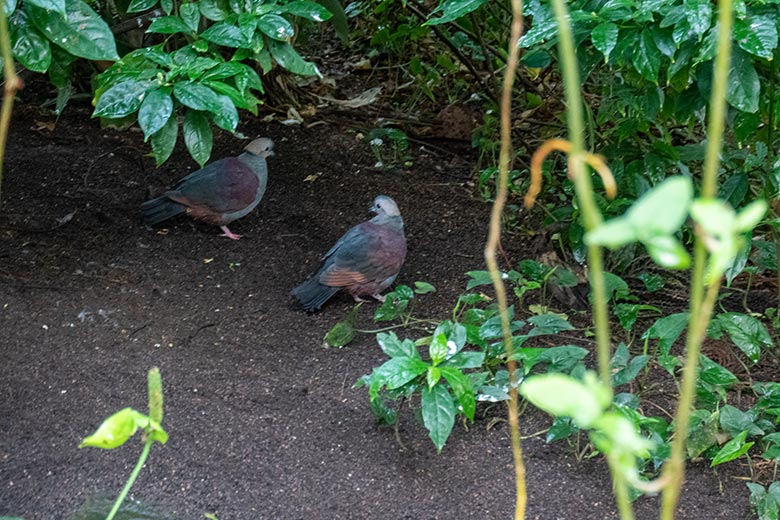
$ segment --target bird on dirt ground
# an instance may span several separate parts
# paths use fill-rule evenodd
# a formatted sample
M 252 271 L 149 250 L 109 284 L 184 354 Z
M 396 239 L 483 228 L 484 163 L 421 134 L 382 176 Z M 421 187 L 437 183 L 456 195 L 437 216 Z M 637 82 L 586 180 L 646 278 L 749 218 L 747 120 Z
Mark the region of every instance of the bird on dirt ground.
M 371 211 L 377 213 L 372 219 L 355 226 L 342 236 L 324 256 L 318 271 L 303 283 L 292 290 L 292 294 L 307 312 L 317 310 L 340 289 L 344 289 L 357 301 L 366 301 L 362 297 L 372 297 L 382 302 L 386 299 L 380 293 L 394 282 L 405 259 L 407 249 L 403 226 L 403 221 L 396 203 L 389 196 L 381 195 L 375 198 Z
M 234 240 L 240 239 L 241 235 L 233 234 L 226 225 L 246 215 L 256 207 L 264 195 L 267 183 L 267 167 L 266 158 L 274 154 L 272 140 L 268 138 L 258 138 L 249 143 L 242 154 L 237 157 L 229 157 L 214 162 L 188 175 L 163 194 L 142 204 L 143 220 L 145 225 L 155 225 L 184 212 L 194 218 L 221 227 L 224 236 Z

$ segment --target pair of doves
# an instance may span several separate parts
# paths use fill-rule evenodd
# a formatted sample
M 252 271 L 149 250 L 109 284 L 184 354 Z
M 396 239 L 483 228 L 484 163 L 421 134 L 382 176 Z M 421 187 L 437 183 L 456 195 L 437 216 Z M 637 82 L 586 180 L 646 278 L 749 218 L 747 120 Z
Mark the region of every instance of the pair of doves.
M 344 289 L 357 301 L 364 301 L 362 297 L 371 297 L 384 302 L 381 292 L 394 282 L 405 259 L 406 247 L 402 218 L 395 202 L 389 196 L 381 195 L 375 198 L 371 211 L 377 214 L 372 219 L 355 226 L 345 233 L 323 257 L 318 270 L 302 284 L 293 289 L 292 294 L 306 311 L 316 311 L 340 289 Z M 224 236 L 237 241 L 241 236 L 231 232 L 227 225 L 251 212 L 261 201 L 267 186 L 267 158 L 274 155 L 272 139 L 260 138 L 248 144 L 241 155 L 215 161 L 183 178 L 170 189 L 159 196 L 142 204 L 144 224 L 151 226 L 183 213 L 221 228 Z

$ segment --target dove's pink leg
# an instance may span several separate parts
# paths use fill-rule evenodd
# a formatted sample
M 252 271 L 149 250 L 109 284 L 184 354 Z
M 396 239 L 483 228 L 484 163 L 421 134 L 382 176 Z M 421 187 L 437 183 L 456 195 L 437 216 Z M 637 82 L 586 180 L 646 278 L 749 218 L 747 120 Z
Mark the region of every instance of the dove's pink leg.
M 224 226 L 220 226 L 220 227 L 224 233 L 218 236 L 224 236 L 229 238 L 233 240 L 239 240 L 242 236 L 243 235 L 238 235 L 231 232 L 226 225 L 222 225 Z
M 367 302 L 368 300 L 363 299 L 360 297 L 354 294 L 352 294 L 352 296 L 355 302 Z
M 384 303 L 386 299 L 386 296 L 376 293 L 377 294 L 373 294 L 372 297 L 381 302 Z

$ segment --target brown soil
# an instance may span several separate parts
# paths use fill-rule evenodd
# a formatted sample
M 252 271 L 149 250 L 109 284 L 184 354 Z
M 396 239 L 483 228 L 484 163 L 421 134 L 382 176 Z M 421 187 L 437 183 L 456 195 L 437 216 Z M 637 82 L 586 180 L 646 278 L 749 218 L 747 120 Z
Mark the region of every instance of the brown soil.
M 248 120 L 240 130 L 247 136 L 268 135 L 277 142 L 277 156 L 271 159 L 268 191 L 259 209 L 231 227 L 246 238 L 236 242 L 218 236 L 218 229 L 182 218 L 171 222 L 167 234 L 141 226 L 138 204 L 194 168 L 181 143 L 169 163 L 156 170 L 139 133 L 102 129 L 88 118 L 90 106 L 73 104 L 51 130 L 52 118 L 30 104 L 17 107 L 9 143 L 0 228 L 0 513 L 35 519 L 66 518 L 95 493 L 117 494 L 141 450 L 137 440 L 115 451 L 76 448 L 101 420 L 126 405 L 146 410 L 146 372 L 151 365 L 162 368 L 169 444 L 155 447 L 130 495 L 184 518 L 200 519 L 208 512 L 225 519 L 465 519 L 510 518 L 514 505 L 513 469 L 506 423 L 491 424 L 502 409 L 480 410 L 476 424 L 456 427 L 441 456 L 406 409 L 399 432 L 410 451 L 401 450 L 390 428 L 375 425 L 365 389 L 351 389 L 355 380 L 385 360 L 371 335 L 363 335 L 345 349 L 322 348 L 323 334 L 353 306 L 348 296 L 335 297 L 320 314 L 308 315 L 291 306 L 288 291 L 314 268 L 318 257 L 350 226 L 364 218 L 375 194 L 393 195 L 405 217 L 410 254 L 398 282 L 429 281 L 439 289 L 418 304 L 419 314 L 443 319 L 465 285 L 465 272 L 483 266 L 482 251 L 489 206 L 473 199 L 467 183 L 472 165 L 467 141 L 456 155 L 432 148 L 413 150 L 414 165 L 407 170 L 376 169 L 368 147 L 345 128 L 323 125 L 305 128 Z M 604 519 L 617 517 L 607 467 L 600 457 L 578 463 L 565 443 L 547 445 L 539 436 L 524 441 L 529 491 L 528 519 Z M 748 492 L 739 477 L 747 470 L 733 463 L 715 473 L 704 463 L 690 464 L 678 519 L 737 519 L 749 516 Z M 548 427 L 548 417 L 531 409 L 522 416 L 522 431 L 527 436 Z M 213 158 L 236 154 L 243 143 L 228 135 L 218 135 Z M 656 518 L 657 498 L 640 498 L 636 504 L 638 519 Z M 523 244 L 509 242 L 506 249 L 515 262 L 523 257 Z M 362 309 L 361 324 L 368 326 L 373 303 Z

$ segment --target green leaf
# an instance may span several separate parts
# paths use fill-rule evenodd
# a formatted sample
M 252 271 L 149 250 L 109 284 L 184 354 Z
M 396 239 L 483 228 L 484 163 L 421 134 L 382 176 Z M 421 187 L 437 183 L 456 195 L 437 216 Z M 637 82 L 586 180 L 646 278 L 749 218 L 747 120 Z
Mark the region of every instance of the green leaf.
M 439 333 L 434 333 L 433 338 L 429 347 L 429 355 L 434 365 L 436 365 L 443 361 L 446 356 L 448 348 L 447 341 L 447 335 L 443 332 L 437 332 Z
M 197 3 L 191 2 L 180 4 L 179 10 L 179 14 L 181 18 L 192 33 L 197 33 L 198 31 L 200 19 L 200 11 Z
M 602 23 L 593 28 L 591 33 L 591 37 L 594 47 L 603 54 L 605 63 L 609 61 L 610 54 L 615 47 L 618 39 L 619 29 L 617 25 L 608 21 L 607 23 Z
M 754 444 L 754 442 L 745 442 L 747 434 L 747 432 L 743 431 L 738 435 L 722 447 L 712 460 L 711 467 L 737 459 L 746 453 Z
M 487 2 L 487 0 L 444 0 L 437 8 L 432 11 L 431 16 L 435 14 L 442 13 L 442 15 L 438 18 L 429 19 L 424 25 L 436 25 L 450 22 L 458 19 L 474 11 Z
M 613 375 L 613 385 L 617 386 L 628 383 L 634 380 L 641 370 L 645 367 L 651 356 L 647 355 L 634 356 L 626 367 L 620 370 Z
M 652 34 L 648 29 L 643 29 L 636 45 L 632 57 L 632 63 L 642 77 L 656 85 L 658 84 L 658 76 L 660 68 L 661 59 L 661 55 L 654 42 Z
M 113 449 L 122 445 L 140 428 L 144 428 L 151 421 L 147 416 L 131 408 L 126 408 L 117 412 L 105 420 L 92 435 L 88 436 L 79 444 L 79 448 L 89 446 L 105 449 Z
M 413 380 L 420 375 L 427 372 L 429 365 L 421 360 L 408 357 L 396 357 L 389 360 L 379 367 L 374 369 L 371 375 L 371 381 L 369 387 L 369 392 L 371 399 L 375 399 L 378 395 L 378 391 L 382 386 L 386 386 L 390 390 L 399 388 Z
M 354 338 L 356 334 L 354 324 L 349 320 L 345 320 L 337 323 L 329 330 L 324 339 L 325 342 L 328 346 L 340 348 L 350 343 Z
M 213 21 L 224 21 L 230 14 L 229 8 L 227 0 L 200 0 L 198 3 L 201 14 L 207 19 Z
M 376 338 L 379 345 L 383 352 L 392 358 L 401 357 L 406 357 L 410 358 L 421 359 L 418 350 L 412 341 L 408 339 L 401 341 L 393 331 L 389 333 L 379 333 Z
M 434 286 L 430 284 L 425 282 L 415 281 L 414 283 L 415 287 L 414 292 L 417 294 L 427 294 L 433 292 L 436 290 Z
M 127 13 L 133 13 L 145 11 L 151 9 L 158 4 L 159 0 L 132 0 L 129 5 L 127 9 Z
M 727 100 L 730 105 L 739 110 L 752 113 L 758 111 L 759 104 L 760 80 L 751 57 L 739 49 L 734 49 L 731 60 L 727 89 Z
M 250 42 L 245 37 L 238 27 L 226 22 L 219 22 L 214 24 L 203 32 L 200 37 L 204 39 L 223 46 L 235 48 L 248 46 Z
M 113 119 L 117 119 L 125 117 L 137 111 L 141 105 L 145 97 L 147 89 L 151 86 L 150 82 L 143 82 L 135 80 L 128 80 L 117 84 L 109 89 L 99 98 L 94 110 L 93 117 L 101 117 Z
M 457 368 L 449 366 L 442 366 L 440 369 L 441 375 L 446 379 L 452 390 L 462 409 L 463 413 L 469 420 L 473 421 L 476 405 L 475 391 L 470 378 L 464 374 Z
M 154 19 L 147 30 L 148 33 L 171 34 L 181 33 L 186 34 L 193 34 L 196 32 L 190 28 L 187 23 L 178 16 L 165 16 Z
M 735 407 L 730 405 L 723 405 L 720 409 L 719 421 L 722 429 L 732 437 L 737 436 L 740 432 L 745 431 L 752 436 L 763 436 L 765 432 L 760 427 L 755 424 L 756 417 L 753 413 L 742 411 Z M 765 442 L 768 439 L 764 437 Z
M 717 443 L 718 434 L 717 413 L 711 413 L 706 410 L 695 410 L 691 415 L 688 437 L 686 440 L 686 450 L 689 458 L 696 457 Z
M 224 83 L 217 81 L 209 81 L 207 80 L 202 83 L 220 94 L 227 96 L 236 108 L 246 109 L 255 115 L 257 115 L 257 105 L 262 102 L 247 91 L 243 94 L 233 87 Z
M 170 156 L 176 144 L 178 132 L 178 122 L 175 115 L 170 117 L 163 127 L 151 137 L 151 143 L 154 157 L 155 157 L 157 166 L 163 164 Z
M 295 34 L 294 28 L 290 22 L 281 16 L 274 14 L 266 14 L 257 18 L 257 29 L 258 29 L 270 38 L 281 41 L 289 42 Z
M 26 0 L 26 2 L 35 6 L 39 8 L 53 11 L 60 14 L 65 15 L 66 13 L 66 5 L 65 0 Z
M 185 143 L 190 154 L 202 168 L 210 157 L 213 141 L 212 130 L 204 113 L 197 110 L 188 110 L 185 116 L 182 130 Z
M 581 428 L 588 428 L 600 417 L 611 399 L 608 394 L 608 389 L 595 392 L 592 388 L 569 376 L 558 373 L 551 373 L 530 377 L 520 386 L 519 391 L 530 402 L 547 413 L 557 417 L 566 416 L 571 417 Z M 605 390 L 607 393 L 606 404 L 603 393 Z
M 462 351 L 447 359 L 442 365 L 451 366 L 461 369 L 474 368 L 480 368 L 483 364 L 486 356 L 485 352 Z
M 665 355 L 669 354 L 672 346 L 679 337 L 688 324 L 689 317 L 689 313 L 676 313 L 656 320 L 650 328 L 643 334 L 642 339 L 659 339 L 659 351 Z
M 269 43 L 269 48 L 271 55 L 276 62 L 281 66 L 293 73 L 305 76 L 322 76 L 315 64 L 305 61 L 288 42 L 280 42 L 272 39 Z
M 755 55 L 768 60 L 772 59 L 774 50 L 778 44 L 778 39 L 777 22 L 773 16 L 765 15 L 751 16 L 743 19 L 737 18 L 734 22 L 734 37 L 739 47 L 751 54 Z
M 758 363 L 762 350 L 774 347 L 771 336 L 765 326 L 757 319 L 749 315 L 741 313 L 720 313 L 717 318 L 718 322 L 723 330 L 727 332 L 734 343 L 738 348 L 744 352 L 753 363 Z
M 305 0 L 295 0 L 283 6 L 282 5 L 283 10 L 293 15 L 311 20 L 317 22 L 323 22 L 331 18 L 333 15 L 328 9 L 317 3 Z
M 441 378 L 441 371 L 438 367 L 434 366 L 430 366 L 426 374 L 427 385 L 430 390 L 438 383 Z
M 158 132 L 167 122 L 173 113 L 173 102 L 170 94 L 161 89 L 156 89 L 148 92 L 143 100 L 139 109 L 138 118 L 139 125 L 144 132 L 145 137 L 145 141 L 154 134 Z
M 73 55 L 91 60 L 115 61 L 119 59 L 113 35 L 105 21 L 87 4 L 81 0 L 65 0 L 65 16 L 54 10 L 48 10 L 29 4 L 25 4 L 25 9 L 31 21 L 41 33 Z
M 41 73 L 48 70 L 52 59 L 52 55 L 49 41 L 32 25 L 28 22 L 26 14 L 22 11 L 18 11 L 10 20 L 10 34 L 13 56 L 25 67 L 32 71 Z
M 425 426 L 429 431 L 429 436 L 440 453 L 451 432 L 454 425 L 456 411 L 452 397 L 448 390 L 442 385 L 436 385 L 432 388 L 424 387 L 421 390 L 421 402 L 423 421 Z
M 174 84 L 174 94 L 179 101 L 184 105 L 195 110 L 204 111 L 208 111 L 214 113 L 220 110 L 222 106 L 220 99 L 221 96 L 209 88 L 201 84 L 190 81 L 181 81 Z
M 709 0 L 684 0 L 684 15 L 691 29 L 697 36 L 701 36 L 710 28 L 712 16 L 712 6 Z
M 601 223 L 585 235 L 585 243 L 591 245 L 600 245 L 611 249 L 615 249 L 638 240 L 637 232 L 634 227 L 628 219 L 624 217 L 618 217 Z

